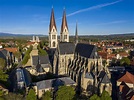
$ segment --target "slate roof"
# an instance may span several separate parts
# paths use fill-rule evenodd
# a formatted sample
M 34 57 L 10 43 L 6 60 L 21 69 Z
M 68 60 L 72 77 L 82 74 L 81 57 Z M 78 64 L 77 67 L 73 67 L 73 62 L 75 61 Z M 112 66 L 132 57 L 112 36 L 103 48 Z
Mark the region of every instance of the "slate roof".
M 5 55 L 6 57 L 8 53 L 8 51 L 4 49 L 0 51 Z
M 0 58 L 6 59 L 6 57 L 0 50 Z
M 59 50 L 60 54 L 73 54 L 75 49 L 75 44 L 70 42 L 60 42 L 59 45 Z
M 57 86 L 62 85 L 63 85 L 64 82 L 65 86 L 66 85 L 72 85 L 77 84 L 69 77 L 61 77 L 63 78 L 52 79 L 40 81 L 35 83 L 35 85 L 36 85 L 38 90 L 41 90 L 54 87 L 58 85 L 57 84 L 59 85 Z M 58 83 L 61 82 L 63 82 L 63 83 Z M 56 80 L 56 81 L 55 82 L 55 80 Z M 61 81 L 59 81 L 59 80 L 60 80 Z M 54 83 L 53 84 L 53 82 L 54 82 Z
M 111 83 L 109 78 L 108 78 L 107 74 L 105 74 L 101 81 L 101 83 Z
M 103 70 L 101 71 L 100 72 L 98 76 L 100 78 L 105 77 L 103 76 L 107 73 Z
M 84 57 L 89 58 L 94 58 L 95 57 L 96 47 L 93 45 L 82 43 L 78 43 L 76 46 L 75 50 L 75 54 L 80 54 L 78 55 Z
M 100 73 L 98 75 L 98 77 L 101 83 L 111 83 L 111 82 L 108 76 L 104 70 L 100 71 Z
M 34 66 L 38 66 L 37 65 L 40 60 L 40 64 L 48 64 L 49 62 L 49 57 L 47 56 L 32 56 L 32 63 Z
M 94 79 L 94 77 L 93 73 L 88 72 L 85 74 L 85 78 Z

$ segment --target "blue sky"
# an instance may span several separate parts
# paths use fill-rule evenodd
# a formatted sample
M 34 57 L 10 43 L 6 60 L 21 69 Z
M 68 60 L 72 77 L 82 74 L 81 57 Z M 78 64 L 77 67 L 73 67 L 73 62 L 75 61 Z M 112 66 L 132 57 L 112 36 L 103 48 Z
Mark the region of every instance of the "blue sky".
M 58 34 L 60 34 L 61 21 L 62 13 L 63 15 L 63 10 L 65 7 L 66 11 L 68 24 L 70 35 L 74 35 L 75 31 L 76 21 L 78 22 L 78 34 L 81 35 L 93 35 L 112 34 L 134 32 L 134 0 L 0 0 L 0 32 L 5 32 L 17 34 L 41 34 L 48 35 L 48 31 L 51 12 L 52 6 L 54 7 L 55 16 L 57 28 L 58 30 Z

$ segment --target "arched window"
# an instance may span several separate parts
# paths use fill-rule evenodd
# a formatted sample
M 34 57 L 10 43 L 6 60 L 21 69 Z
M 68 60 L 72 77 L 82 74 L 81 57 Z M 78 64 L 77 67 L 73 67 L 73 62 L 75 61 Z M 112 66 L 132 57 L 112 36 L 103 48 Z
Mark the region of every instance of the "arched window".
M 56 44 L 54 40 L 53 45 L 54 48 Z

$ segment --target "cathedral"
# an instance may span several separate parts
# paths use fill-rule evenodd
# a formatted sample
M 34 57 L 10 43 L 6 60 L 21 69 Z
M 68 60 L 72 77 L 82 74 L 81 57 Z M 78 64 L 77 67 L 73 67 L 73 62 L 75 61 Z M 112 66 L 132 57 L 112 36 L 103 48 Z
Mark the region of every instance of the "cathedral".
M 73 42 L 69 42 L 69 32 L 66 15 L 65 9 L 64 8 L 63 14 L 61 27 L 60 34 L 60 38 L 58 42 L 58 38 L 56 24 L 54 16 L 54 9 L 52 8 L 51 16 L 50 20 L 49 31 L 49 46 L 50 50 L 54 50 L 52 63 L 53 71 L 52 69 L 54 75 L 59 76 L 68 76 L 73 80 L 75 81 L 77 85 L 77 89 L 81 91 L 85 92 L 91 95 L 92 95 L 93 91 L 95 93 L 102 93 L 103 90 L 108 90 L 106 91 L 111 92 L 111 84 L 110 77 L 108 77 L 107 73 L 104 69 L 103 65 L 102 64 L 102 60 L 100 56 L 98 55 L 96 46 L 94 45 L 83 43 L 79 43 L 78 40 L 78 33 L 77 24 L 76 22 L 75 41 Z

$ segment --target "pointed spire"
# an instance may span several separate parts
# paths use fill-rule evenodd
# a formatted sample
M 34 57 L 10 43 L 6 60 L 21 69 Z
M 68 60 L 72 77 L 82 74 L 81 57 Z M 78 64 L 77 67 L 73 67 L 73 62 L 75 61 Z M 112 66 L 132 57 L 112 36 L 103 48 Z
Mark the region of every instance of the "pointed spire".
M 50 33 L 53 27 L 54 26 L 57 31 L 55 20 L 54 13 L 53 5 L 52 8 L 50 23 L 49 27 L 49 31 Z
M 65 28 L 66 27 L 68 31 L 68 27 L 66 17 L 66 12 L 64 7 L 64 10 L 62 19 L 61 32 L 62 34 L 63 32 L 63 31 Z
M 78 42 L 78 35 L 77 24 L 77 20 L 76 22 L 76 26 L 75 37 L 75 44 L 79 43 Z

